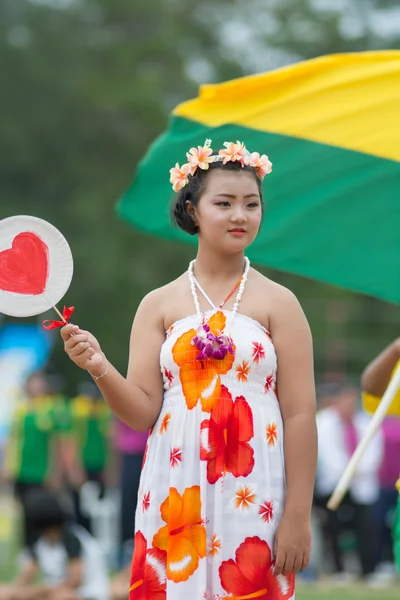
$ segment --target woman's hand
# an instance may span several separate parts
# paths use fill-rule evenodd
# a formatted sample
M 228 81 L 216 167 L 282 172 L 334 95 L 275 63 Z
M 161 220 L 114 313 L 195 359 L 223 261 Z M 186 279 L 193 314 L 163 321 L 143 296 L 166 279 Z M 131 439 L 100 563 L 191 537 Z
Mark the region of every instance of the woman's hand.
M 98 341 L 90 332 L 82 330 L 76 325 L 69 324 L 61 329 L 61 336 L 64 341 L 64 350 L 75 364 L 82 369 L 86 370 L 95 377 L 102 375 L 105 371 L 107 366 L 107 361 Z
M 307 515 L 284 513 L 276 531 L 274 545 L 275 564 L 274 575 L 283 574 L 285 577 L 291 573 L 295 573 L 306 568 L 309 564 L 311 551 L 311 528 L 310 517 Z

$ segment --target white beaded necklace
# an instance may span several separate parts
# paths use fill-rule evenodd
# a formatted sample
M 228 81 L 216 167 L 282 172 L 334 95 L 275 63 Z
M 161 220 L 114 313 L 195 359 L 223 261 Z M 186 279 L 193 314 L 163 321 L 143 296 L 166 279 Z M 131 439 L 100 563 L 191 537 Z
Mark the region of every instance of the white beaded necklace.
M 192 260 L 189 265 L 188 270 L 188 275 L 192 294 L 196 310 L 196 313 L 199 317 L 201 325 L 203 321 L 203 314 L 201 310 L 197 293 L 196 286 L 215 311 L 223 307 L 219 306 L 217 308 L 202 288 L 194 276 L 193 269 L 195 260 Z M 237 312 L 239 304 L 243 295 L 245 284 L 246 284 L 250 268 L 250 260 L 245 256 L 245 269 L 237 293 L 232 311 L 232 320 Z

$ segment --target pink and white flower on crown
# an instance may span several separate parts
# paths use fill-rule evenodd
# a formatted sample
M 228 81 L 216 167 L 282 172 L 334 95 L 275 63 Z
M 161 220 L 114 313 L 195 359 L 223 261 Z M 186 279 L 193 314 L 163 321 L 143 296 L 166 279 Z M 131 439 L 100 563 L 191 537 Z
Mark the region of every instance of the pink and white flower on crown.
M 212 155 L 213 152 L 208 142 L 208 140 L 204 146 L 192 147 L 186 155 L 189 163 L 190 174 L 193 175 L 198 167 L 204 170 L 209 169 L 209 164 L 213 163 L 215 158 Z
M 257 152 L 255 152 L 250 155 L 250 165 L 256 168 L 258 177 L 262 179 L 268 174 L 272 172 L 272 164 L 269 159 L 267 155 L 261 155 Z
M 249 164 L 249 155 L 247 150 L 243 143 L 237 141 L 237 143 L 229 142 L 224 142 L 224 149 L 219 150 L 219 155 L 223 160 L 224 165 L 228 162 L 233 162 L 238 161 L 244 166 Z
M 174 192 L 178 192 L 187 185 L 189 181 L 188 177 L 189 173 L 189 164 L 184 164 L 181 168 L 177 162 L 175 167 L 170 169 L 170 181 L 173 187 Z

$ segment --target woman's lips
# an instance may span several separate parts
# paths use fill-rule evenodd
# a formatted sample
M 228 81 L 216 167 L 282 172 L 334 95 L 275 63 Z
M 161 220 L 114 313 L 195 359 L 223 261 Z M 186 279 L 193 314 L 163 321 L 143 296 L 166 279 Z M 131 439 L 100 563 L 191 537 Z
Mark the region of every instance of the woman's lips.
M 242 237 L 247 232 L 243 229 L 239 228 L 235 228 L 228 231 L 231 235 L 232 235 L 236 237 Z

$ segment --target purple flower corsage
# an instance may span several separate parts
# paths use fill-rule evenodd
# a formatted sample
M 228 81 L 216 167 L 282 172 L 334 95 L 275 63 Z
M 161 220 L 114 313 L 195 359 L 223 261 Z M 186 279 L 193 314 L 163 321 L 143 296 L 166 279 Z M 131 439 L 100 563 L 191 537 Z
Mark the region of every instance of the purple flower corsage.
M 191 342 L 200 352 L 197 357 L 197 360 L 206 360 L 210 359 L 223 360 L 229 351 L 234 356 L 233 344 L 230 337 L 221 334 L 217 336 L 212 333 L 208 325 L 204 324 L 199 327 L 196 334 Z

